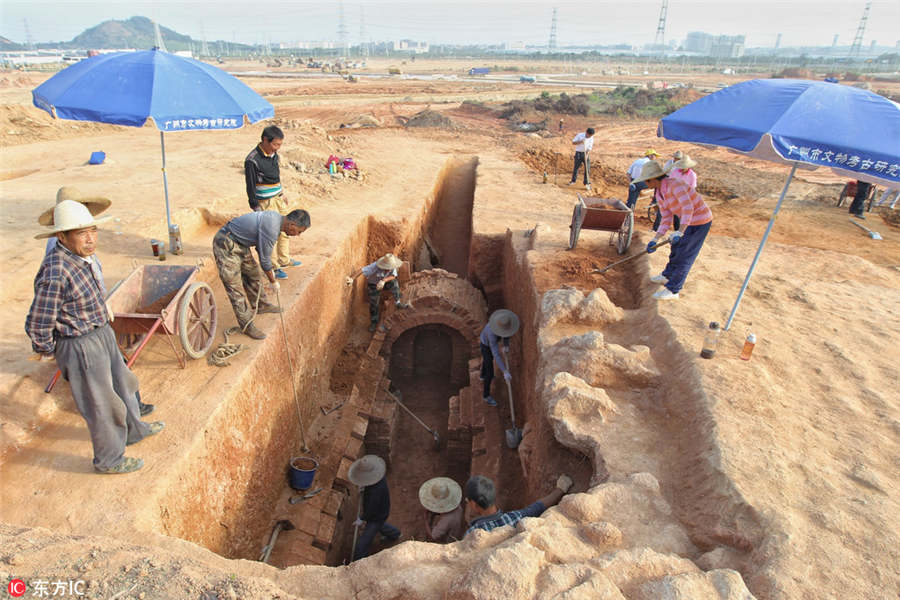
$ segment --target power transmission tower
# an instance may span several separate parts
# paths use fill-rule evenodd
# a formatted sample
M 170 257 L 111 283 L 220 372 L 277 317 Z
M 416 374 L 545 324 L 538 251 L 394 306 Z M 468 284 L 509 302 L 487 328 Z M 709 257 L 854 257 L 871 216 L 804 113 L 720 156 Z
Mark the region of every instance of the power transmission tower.
M 855 36 L 849 52 L 849 57 L 859 56 L 861 50 L 862 42 L 865 30 L 869 12 L 871 5 L 871 1 L 866 3 L 866 4 Z
M 340 46 L 343 51 L 347 48 L 348 38 L 348 29 L 347 31 L 344 15 L 343 3 L 341 1 L 339 4 L 339 18 L 338 37 Z
M 201 50 L 201 56 L 208 56 L 210 55 L 205 34 L 205 30 L 201 22 L 202 45 Z
M 662 0 L 659 20 L 654 43 L 657 46 L 663 46 L 665 43 L 664 39 L 665 37 L 665 31 L 667 15 L 667 8 L 668 0 Z
M 363 6 L 360 6 L 360 31 L 359 35 L 360 39 L 360 46 L 361 54 L 364 58 L 368 56 L 368 46 L 366 42 L 365 14 Z
M 557 8 L 553 8 L 552 16 L 550 33 L 548 47 L 549 50 L 555 50 L 557 47 Z
M 27 19 L 23 19 L 25 37 L 26 41 L 26 47 L 29 51 L 34 49 L 34 43 L 29 28 Z
M 154 21 L 153 23 L 154 27 L 155 37 L 155 45 L 159 50 L 163 51 L 167 51 L 158 23 Z

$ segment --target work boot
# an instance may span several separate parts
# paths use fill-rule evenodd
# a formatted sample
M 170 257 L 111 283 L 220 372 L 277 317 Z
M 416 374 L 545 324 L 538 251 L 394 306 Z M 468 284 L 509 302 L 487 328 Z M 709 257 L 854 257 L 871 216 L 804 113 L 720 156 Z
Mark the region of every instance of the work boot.
M 278 268 L 274 270 L 274 276 L 278 279 L 287 279 L 288 277 L 287 273 L 280 268 Z
M 273 304 L 260 302 L 258 308 L 257 313 L 260 314 L 272 313 L 275 314 L 284 312 L 282 308 Z
M 495 407 L 497 406 L 497 403 L 495 399 L 494 400 L 492 396 L 488 396 L 482 399 L 484 400 L 484 401 L 488 406 Z
M 162 431 L 166 427 L 163 421 L 156 422 L 148 423 L 148 433 L 141 439 L 145 439 Z M 143 440 L 138 440 L 134 442 L 126 442 L 126 445 L 132 445 Z
M 654 283 L 661 284 L 665 285 L 664 284 L 668 283 L 668 279 L 663 275 L 662 274 L 658 274 L 651 277 L 650 276 L 650 281 Z
M 138 400 L 139 411 L 141 416 L 146 416 L 153 412 L 155 406 L 151 404 L 146 404 Z
M 141 458 L 124 457 L 120 463 L 112 467 L 104 468 L 95 466 L 94 468 L 96 472 L 104 474 L 121 474 L 133 472 L 141 469 L 144 463 Z
M 247 328 L 243 330 L 244 334 L 253 339 L 260 340 L 264 339 L 267 337 L 265 333 L 255 326 L 252 322 Z
M 396 301 L 395 306 L 399 309 L 406 309 L 411 308 L 411 304 L 406 302 L 400 301 Z
M 668 288 L 663 288 L 655 293 L 651 296 L 655 299 L 662 300 L 671 300 L 678 299 L 679 295 L 680 294 L 671 292 Z

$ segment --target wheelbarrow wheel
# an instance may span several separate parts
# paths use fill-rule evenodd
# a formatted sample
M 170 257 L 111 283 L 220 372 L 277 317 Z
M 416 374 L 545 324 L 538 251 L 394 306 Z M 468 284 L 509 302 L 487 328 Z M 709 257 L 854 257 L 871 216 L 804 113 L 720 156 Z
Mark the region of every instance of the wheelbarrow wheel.
M 204 356 L 209 350 L 214 340 L 217 323 L 217 311 L 213 294 L 211 289 L 205 282 L 195 282 L 185 292 L 180 303 L 177 317 L 178 333 L 185 352 L 191 358 L 198 359 Z
M 570 236 L 568 249 L 571 250 L 576 247 L 582 224 L 582 206 L 580 202 L 574 206 L 572 220 L 570 227 Z
M 617 234 L 617 251 L 619 255 L 625 254 L 627 252 L 631 242 L 633 230 L 634 218 L 633 212 L 629 212 L 624 221 Z

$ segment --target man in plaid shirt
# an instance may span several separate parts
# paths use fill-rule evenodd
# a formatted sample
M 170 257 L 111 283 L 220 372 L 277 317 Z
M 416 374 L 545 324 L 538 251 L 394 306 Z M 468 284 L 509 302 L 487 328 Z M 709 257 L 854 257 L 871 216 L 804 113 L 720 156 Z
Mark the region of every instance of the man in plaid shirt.
M 138 380 L 124 363 L 109 322 L 110 316 L 105 303 L 106 290 L 95 254 L 97 239 L 97 224 L 109 218 L 95 219 L 84 205 L 73 200 L 66 200 L 57 204 L 54 209 L 53 230 L 35 237 L 39 239 L 55 235 L 59 242 L 45 256 L 34 282 L 35 296 L 24 326 L 39 360 L 55 360 L 65 379 L 69 382 L 77 408 L 87 422 L 93 446 L 95 470 L 102 473 L 125 473 L 141 469 L 143 460 L 124 456 L 125 445 L 135 443 L 162 430 L 163 422 L 149 423 L 141 422 L 137 396 Z
M 525 517 L 539 517 L 548 508 L 557 504 L 563 496 L 571 489 L 573 482 L 569 476 L 563 474 L 558 478 L 555 489 L 544 497 L 523 509 L 505 512 L 496 507 L 496 492 L 494 484 L 490 478 L 478 475 L 469 478 L 465 487 L 465 506 L 469 524 L 466 535 L 478 529 L 488 531 L 507 525 L 514 525 Z
M 640 178 L 634 181 L 645 181 L 649 188 L 654 189 L 661 219 L 655 237 L 647 244 L 647 253 L 655 252 L 658 241 L 671 228 L 675 214 L 680 218 L 679 228 L 670 235 L 671 248 L 668 262 L 663 272 L 650 278 L 651 282 L 664 284 L 664 288 L 653 294 L 653 298 L 662 300 L 677 299 L 680 291 L 693 264 L 700 251 L 711 226 L 712 213 L 697 191 L 684 182 L 667 176 L 662 167 L 656 161 L 650 161 L 643 166 Z

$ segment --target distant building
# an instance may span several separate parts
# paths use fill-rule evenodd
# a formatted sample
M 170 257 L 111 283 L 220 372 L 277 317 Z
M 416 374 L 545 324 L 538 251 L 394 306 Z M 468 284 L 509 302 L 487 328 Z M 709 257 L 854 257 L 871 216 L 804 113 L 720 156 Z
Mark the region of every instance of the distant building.
M 703 32 L 689 32 L 684 43 L 684 51 L 693 52 L 703 55 L 725 58 L 737 58 L 743 56 L 745 45 L 745 36 L 741 35 L 735 36 L 720 35 L 716 36 Z
M 429 44 L 426 42 L 420 42 L 413 40 L 403 39 L 398 41 L 393 42 L 393 51 L 412 52 L 410 53 L 420 54 L 429 52 Z

